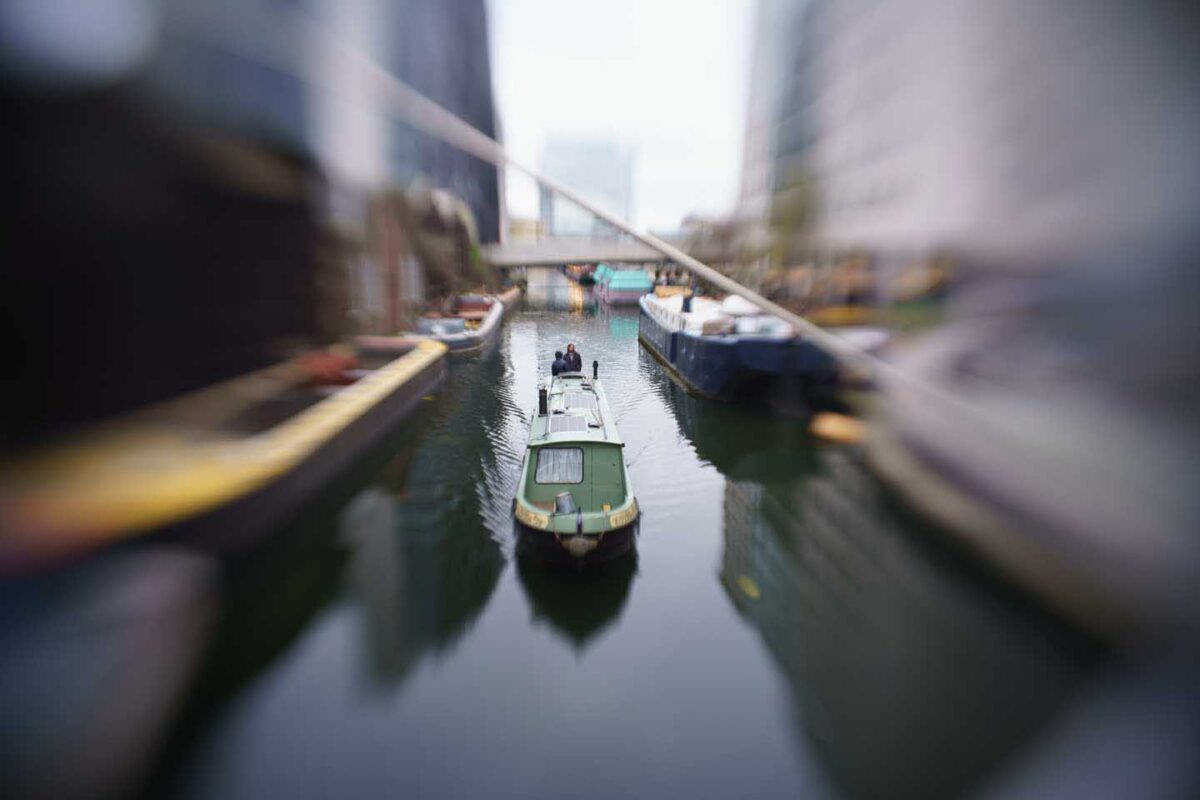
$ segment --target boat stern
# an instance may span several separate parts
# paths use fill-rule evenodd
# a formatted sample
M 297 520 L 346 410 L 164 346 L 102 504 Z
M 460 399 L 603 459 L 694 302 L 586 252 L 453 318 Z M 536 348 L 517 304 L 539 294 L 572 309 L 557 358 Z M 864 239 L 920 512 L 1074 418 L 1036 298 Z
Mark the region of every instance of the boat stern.
M 630 548 L 640 512 L 634 497 L 617 509 L 597 511 L 583 511 L 579 509 L 557 513 L 534 506 L 518 496 L 514 502 L 514 518 L 524 538 L 548 556 L 583 561 L 605 560 L 622 554 Z

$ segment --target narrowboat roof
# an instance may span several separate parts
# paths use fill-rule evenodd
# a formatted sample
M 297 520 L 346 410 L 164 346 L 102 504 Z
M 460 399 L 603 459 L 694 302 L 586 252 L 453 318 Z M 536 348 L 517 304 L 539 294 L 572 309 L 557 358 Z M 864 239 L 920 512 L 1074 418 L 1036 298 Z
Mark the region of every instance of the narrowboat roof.
M 551 379 L 548 385 L 548 415 L 534 417 L 530 434 L 529 447 L 575 442 L 602 443 L 623 446 L 599 380 L 588 377 L 581 373 L 565 373 Z

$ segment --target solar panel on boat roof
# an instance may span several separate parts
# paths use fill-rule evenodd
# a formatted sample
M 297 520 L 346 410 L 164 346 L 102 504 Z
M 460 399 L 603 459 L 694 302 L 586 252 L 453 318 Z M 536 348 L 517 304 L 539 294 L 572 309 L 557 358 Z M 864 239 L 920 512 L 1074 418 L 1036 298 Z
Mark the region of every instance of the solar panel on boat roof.
M 555 415 L 550 418 L 549 425 L 549 433 L 566 432 L 582 432 L 588 429 L 586 417 L 574 415 Z
M 565 403 L 568 408 L 583 408 L 595 410 L 598 408 L 596 397 L 590 393 L 578 392 L 567 392 L 565 395 Z

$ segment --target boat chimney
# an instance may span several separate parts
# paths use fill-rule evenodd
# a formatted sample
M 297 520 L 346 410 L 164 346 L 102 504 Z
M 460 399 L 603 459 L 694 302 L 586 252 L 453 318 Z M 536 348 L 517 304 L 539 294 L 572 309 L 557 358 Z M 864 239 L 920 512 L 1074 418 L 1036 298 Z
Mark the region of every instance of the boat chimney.
M 544 388 L 539 388 L 538 397 L 538 410 L 539 416 L 546 416 L 548 412 L 547 397 L 547 390 Z
M 569 492 L 560 492 L 555 495 L 555 514 L 569 514 L 577 510 L 573 500 L 573 495 Z
M 598 378 L 598 361 L 594 360 L 593 363 L 593 378 L 596 379 Z

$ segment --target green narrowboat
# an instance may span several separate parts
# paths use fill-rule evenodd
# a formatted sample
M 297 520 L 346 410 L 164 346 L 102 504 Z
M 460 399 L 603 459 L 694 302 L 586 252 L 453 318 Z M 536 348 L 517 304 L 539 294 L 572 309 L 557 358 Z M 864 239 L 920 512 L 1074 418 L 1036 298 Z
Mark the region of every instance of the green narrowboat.
M 627 552 L 632 546 L 639 512 L 624 461 L 624 448 L 597 374 L 599 365 L 594 361 L 592 377 L 576 372 L 557 375 L 539 385 L 538 408 L 532 422 L 529 441 L 513 510 L 523 541 L 550 558 L 565 558 L 576 563 L 608 560 Z

